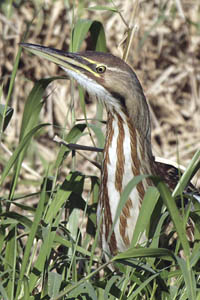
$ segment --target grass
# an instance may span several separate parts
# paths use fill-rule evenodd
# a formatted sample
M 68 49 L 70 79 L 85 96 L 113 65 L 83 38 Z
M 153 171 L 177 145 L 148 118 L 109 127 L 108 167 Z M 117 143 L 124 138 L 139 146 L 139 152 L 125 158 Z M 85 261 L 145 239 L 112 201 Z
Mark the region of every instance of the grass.
M 200 204 L 190 196 L 191 201 L 183 213 L 179 214 L 177 204 L 177 198 L 183 198 L 182 191 L 199 167 L 200 152 L 198 150 L 172 194 L 160 178 L 152 178 L 156 186 L 147 190 L 136 226 L 130 249 L 111 258 L 107 263 L 103 264 L 97 245 L 99 226 L 96 222 L 96 209 L 98 198 L 99 181 L 95 173 L 89 175 L 80 171 L 81 167 L 77 162 L 77 152 L 62 145 L 57 145 L 53 162 L 48 162 L 36 146 L 36 141 L 46 135 L 47 129 L 53 124 L 42 121 L 41 114 L 48 99 L 47 94 L 48 85 L 61 77 L 50 77 L 36 81 L 25 102 L 18 142 L 13 145 L 14 150 L 10 158 L 6 157 L 1 161 L 3 165 L 3 171 L 0 178 L 1 188 L 0 216 L 1 220 L 0 233 L 0 294 L 4 300 L 33 299 L 116 299 L 174 299 L 178 300 L 189 299 L 193 300 L 200 299 L 199 281 L 200 231 Z M 76 143 L 82 138 L 92 136 L 99 146 L 103 146 L 102 120 L 103 116 L 102 107 L 97 103 L 96 121 L 91 124 L 87 114 L 83 91 L 79 88 L 80 104 L 85 120 L 77 120 L 76 111 L 73 106 L 75 93 L 73 84 L 70 92 L 72 109 L 66 113 L 65 123 L 71 122 L 71 129 L 67 132 L 61 127 L 57 127 L 57 131 L 67 143 Z M 89 29 L 96 49 L 102 51 L 106 49 L 105 34 L 101 21 L 96 22 L 90 19 L 83 21 L 75 15 L 73 21 L 69 50 L 78 51 L 87 36 Z M 6 140 L 6 127 L 12 120 L 13 116 L 9 107 L 15 86 L 16 75 L 19 70 L 19 58 L 21 54 L 20 49 L 15 61 L 6 99 L 5 105 L 1 104 L 1 141 Z M 39 161 L 33 162 L 33 156 L 41 157 L 40 179 L 27 180 L 24 171 L 24 163 L 28 163 L 36 170 Z M 164 235 L 163 229 L 169 217 L 173 222 L 171 230 L 163 241 L 167 244 L 170 236 L 174 247 L 167 249 L 159 246 L 159 241 Z M 128 184 L 122 195 L 116 218 L 117 218 L 131 190 L 142 177 L 136 177 Z M 185 227 L 189 216 L 195 224 L 194 241 L 192 248 L 186 238 Z M 149 239 L 147 243 L 141 243 L 140 238 L 145 230 L 148 234 Z M 69 171 L 62 174 L 68 157 L 71 157 Z M 132 33 L 130 31 L 125 50 L 126 57 L 131 41 Z M 119 15 L 114 5 L 107 10 Z M 174 243 L 172 236 L 175 231 L 179 235 Z M 114 264 L 118 271 L 114 272 L 108 267 Z M 11 15 L 11 1 L 8 1 L 8 11 Z M 101 10 L 106 8 L 98 5 L 95 9 Z M 26 190 L 20 189 L 26 184 Z

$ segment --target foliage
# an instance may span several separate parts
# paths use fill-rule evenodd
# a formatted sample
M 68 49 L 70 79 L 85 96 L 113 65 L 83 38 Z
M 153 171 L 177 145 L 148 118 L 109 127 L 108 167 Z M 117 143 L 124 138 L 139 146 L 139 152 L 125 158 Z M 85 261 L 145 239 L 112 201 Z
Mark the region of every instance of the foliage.
M 177 198 L 183 198 L 182 191 L 199 167 L 200 152 L 196 154 L 174 192 L 170 192 L 167 186 L 158 178 L 152 178 L 156 186 L 148 189 L 143 202 L 132 240 L 131 248 L 124 253 L 120 253 L 103 264 L 100 256 L 96 250 L 100 224 L 96 224 L 96 211 L 99 181 L 95 175 L 87 176 L 74 168 L 76 151 L 61 145 L 54 162 L 45 168 L 42 177 L 36 184 L 40 186 L 37 194 L 17 194 L 17 185 L 23 184 L 22 167 L 24 161 L 34 144 L 34 140 L 42 135 L 46 127 L 53 124 L 41 122 L 40 115 L 46 99 L 45 92 L 49 84 L 59 78 L 57 76 L 37 81 L 26 100 L 18 144 L 9 160 L 4 162 L 4 169 L 1 175 L 0 181 L 2 189 L 5 184 L 10 184 L 9 194 L 1 195 L 0 210 L 1 225 L 0 230 L 0 268 L 1 272 L 0 293 L 4 299 L 42 299 L 134 299 L 189 299 L 193 300 L 200 299 L 199 283 L 200 229 L 200 205 L 192 196 L 187 208 L 180 216 Z M 89 31 L 93 39 L 93 48 L 99 51 L 106 51 L 105 34 L 101 22 L 97 21 L 79 19 L 75 22 L 71 35 L 70 51 L 75 51 L 79 50 Z M 85 115 L 85 120 L 80 123 L 73 123 L 70 132 L 62 137 L 68 143 L 76 143 L 81 137 L 94 131 L 99 145 L 103 145 L 101 123 L 89 124 L 87 118 L 83 91 L 79 89 L 81 106 Z M 10 83 L 6 105 L 0 105 L 1 136 L 12 118 L 13 110 L 8 105 L 11 96 L 20 56 L 22 50 L 19 50 L 13 70 L 12 79 Z M 172 250 L 159 247 L 159 240 L 164 234 L 163 229 L 169 217 L 174 222 L 170 234 L 177 232 L 178 237 Z M 116 218 L 118 218 L 121 210 L 128 197 L 131 190 L 143 177 L 133 179 L 127 186 L 122 195 Z M 192 250 L 186 237 L 186 225 L 189 216 L 196 225 L 194 236 L 195 241 Z M 66 158 L 72 154 L 72 162 L 71 170 L 60 183 L 59 175 Z M 99 5 L 92 8 L 98 10 L 106 9 L 112 13 L 119 13 L 115 6 L 107 8 Z M 87 179 L 90 183 L 90 192 L 85 197 L 84 186 Z M 148 233 L 148 242 L 143 244 L 139 242 L 144 232 Z M 98 117 L 102 119 L 102 107 L 97 103 Z M 29 200 L 34 196 L 37 200 L 34 206 L 30 205 Z M 113 272 L 113 265 L 117 271 Z M 19 200 L 26 199 L 25 203 Z M 183 253 L 180 257 L 180 248 Z M 83 224 L 87 220 L 86 226 Z

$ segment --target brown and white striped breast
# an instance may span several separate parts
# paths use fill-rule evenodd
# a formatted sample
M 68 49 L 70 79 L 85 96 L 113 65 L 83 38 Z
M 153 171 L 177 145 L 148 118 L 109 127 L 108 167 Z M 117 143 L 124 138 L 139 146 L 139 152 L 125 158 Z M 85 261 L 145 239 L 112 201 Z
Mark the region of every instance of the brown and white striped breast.
M 115 254 L 124 251 L 129 247 L 143 197 L 148 184 L 146 181 L 139 183 L 136 188 L 133 189 L 115 225 L 113 234 L 111 236 L 110 241 L 107 241 L 115 216 L 122 192 L 125 187 L 134 176 L 150 171 L 151 170 L 143 170 L 143 165 L 146 167 L 147 163 L 141 164 L 141 153 L 144 153 L 144 146 L 138 138 L 137 132 L 131 124 L 128 117 L 123 113 L 118 113 L 114 111 L 108 114 L 107 132 L 106 145 L 105 143 L 101 183 L 100 192 L 100 196 L 97 215 L 98 215 L 97 220 L 100 220 L 100 213 L 103 213 L 103 217 L 101 229 L 101 241 L 102 249 L 107 253 Z M 144 156 L 142 160 L 146 160 Z

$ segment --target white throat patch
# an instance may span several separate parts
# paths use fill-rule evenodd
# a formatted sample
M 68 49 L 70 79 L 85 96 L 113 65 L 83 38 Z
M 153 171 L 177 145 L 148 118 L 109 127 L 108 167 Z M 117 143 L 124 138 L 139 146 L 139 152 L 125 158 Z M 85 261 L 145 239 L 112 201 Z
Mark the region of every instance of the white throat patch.
M 120 110 L 120 105 L 112 95 L 102 86 L 92 79 L 81 73 L 78 73 L 78 75 L 75 71 L 67 69 L 63 67 L 62 68 L 70 77 L 74 79 L 92 96 L 106 104 L 107 107 L 111 110 L 114 108 L 118 110 L 119 108 Z

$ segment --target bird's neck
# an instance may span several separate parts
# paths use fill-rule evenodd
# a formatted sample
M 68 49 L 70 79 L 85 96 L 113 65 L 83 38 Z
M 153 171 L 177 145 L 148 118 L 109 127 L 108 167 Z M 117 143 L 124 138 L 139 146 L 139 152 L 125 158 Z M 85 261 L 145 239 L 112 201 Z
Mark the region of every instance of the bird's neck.
M 109 233 L 111 228 L 109 227 L 113 222 L 121 194 L 124 188 L 133 177 L 142 174 L 152 174 L 151 165 L 152 167 L 151 160 L 153 160 L 151 149 L 150 138 L 149 136 L 145 136 L 135 128 L 127 114 L 123 113 L 118 113 L 113 111 L 108 113 L 107 130 L 107 136 L 104 151 L 103 167 L 100 199 L 102 208 L 104 206 L 104 216 L 105 220 L 111 220 L 111 222 L 108 221 L 107 225 L 104 225 L 105 240 Z M 124 207 L 120 216 L 118 225 L 116 226 L 116 230 L 119 230 L 123 238 L 120 242 L 115 240 L 115 232 L 113 233 L 107 250 L 114 254 L 117 250 L 124 251 L 130 244 L 132 233 L 146 189 L 149 184 L 148 180 L 144 180 L 138 184 L 136 188 L 132 191 L 128 200 Z M 131 232 L 127 232 L 125 228 L 131 228 Z M 127 226 L 127 222 L 130 222 L 129 226 Z M 150 132 L 148 129 L 146 132 Z
M 128 180 L 129 178 L 128 174 L 135 176 L 142 174 L 151 174 L 153 165 L 152 166 L 153 157 L 151 148 L 150 125 L 148 124 L 149 128 L 147 129 L 143 128 L 143 131 L 136 128 L 133 123 L 130 119 L 128 115 L 122 112 L 120 113 L 114 112 L 108 112 L 107 131 L 107 135 L 104 151 L 104 166 L 112 166 L 116 189 L 121 193 L 122 189 L 124 185 L 123 182 L 127 183 L 126 177 Z

